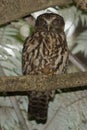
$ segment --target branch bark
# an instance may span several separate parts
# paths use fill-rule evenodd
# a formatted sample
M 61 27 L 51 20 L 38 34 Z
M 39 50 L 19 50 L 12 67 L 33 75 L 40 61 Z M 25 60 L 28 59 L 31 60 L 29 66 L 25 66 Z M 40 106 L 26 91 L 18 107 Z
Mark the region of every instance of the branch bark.
M 51 6 L 55 6 L 59 5 L 59 6 L 71 4 L 72 2 L 72 0 L 0 0 L 0 25 L 3 24 L 8 23 L 6 22 L 10 22 L 12 21 L 20 18 L 24 16 L 28 15 L 33 12 L 35 11 L 44 9 Z
M 27 91 L 50 91 L 56 89 L 72 88 L 74 88 L 78 87 L 83 88 L 83 86 L 87 86 L 87 72 L 81 72 L 77 73 L 64 74 L 58 75 L 49 76 L 41 75 L 33 75 L 35 76 L 31 75 L 14 77 L 0 77 L 0 92 L 13 92 L 20 91 L 18 92 Z

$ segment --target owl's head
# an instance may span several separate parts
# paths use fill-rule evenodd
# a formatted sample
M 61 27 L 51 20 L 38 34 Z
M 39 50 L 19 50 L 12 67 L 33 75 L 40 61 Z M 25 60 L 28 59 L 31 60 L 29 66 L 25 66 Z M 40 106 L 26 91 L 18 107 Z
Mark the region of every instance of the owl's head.
M 46 31 L 49 32 L 47 31 L 52 32 L 50 31 L 60 32 L 64 31 L 64 27 L 65 23 L 63 17 L 60 16 L 60 15 L 52 13 L 47 13 L 43 14 L 39 16 L 38 17 L 35 24 L 35 29 L 39 31 L 39 30 L 44 31 Z

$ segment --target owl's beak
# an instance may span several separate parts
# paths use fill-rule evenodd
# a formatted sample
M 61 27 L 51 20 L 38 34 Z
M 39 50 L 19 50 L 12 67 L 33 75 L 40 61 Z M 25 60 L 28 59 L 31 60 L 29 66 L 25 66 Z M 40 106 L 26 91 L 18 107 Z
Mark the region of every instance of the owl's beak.
M 50 24 L 48 24 L 48 32 L 50 29 Z

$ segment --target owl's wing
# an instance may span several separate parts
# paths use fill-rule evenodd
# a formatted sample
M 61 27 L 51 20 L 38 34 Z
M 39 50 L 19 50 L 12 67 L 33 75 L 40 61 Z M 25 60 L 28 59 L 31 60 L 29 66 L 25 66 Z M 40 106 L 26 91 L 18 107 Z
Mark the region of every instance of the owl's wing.
M 29 73 L 31 70 L 32 65 L 31 64 L 31 60 L 33 60 L 34 54 L 33 56 L 34 51 L 38 46 L 40 44 L 38 38 L 36 38 L 36 35 L 32 35 L 32 36 L 27 38 L 24 44 L 24 46 L 22 52 L 22 71 L 24 75 L 29 74 Z

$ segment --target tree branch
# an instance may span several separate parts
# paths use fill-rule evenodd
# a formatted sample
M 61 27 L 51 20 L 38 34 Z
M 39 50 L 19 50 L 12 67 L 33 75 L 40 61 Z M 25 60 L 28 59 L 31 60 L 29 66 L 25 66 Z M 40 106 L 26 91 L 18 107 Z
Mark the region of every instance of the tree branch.
M 55 6 L 59 5 L 59 6 L 71 4 L 72 2 L 72 0 L 0 0 L 0 25 L 3 24 L 8 23 L 6 22 L 11 22 L 13 20 L 19 19 L 19 18 L 30 14 L 31 13 L 35 11 L 44 9 L 51 6 Z
M 12 77 L 0 77 L 0 92 L 13 92 L 20 91 L 18 92 L 29 91 L 35 91 L 33 90 L 40 91 L 48 91 L 56 89 L 72 88 L 80 87 L 81 89 L 83 86 L 87 86 L 87 72 L 80 72 L 78 73 L 63 74 L 59 75 L 48 76 L 42 75 L 34 75 L 22 76 L 18 77 L 20 76 Z

